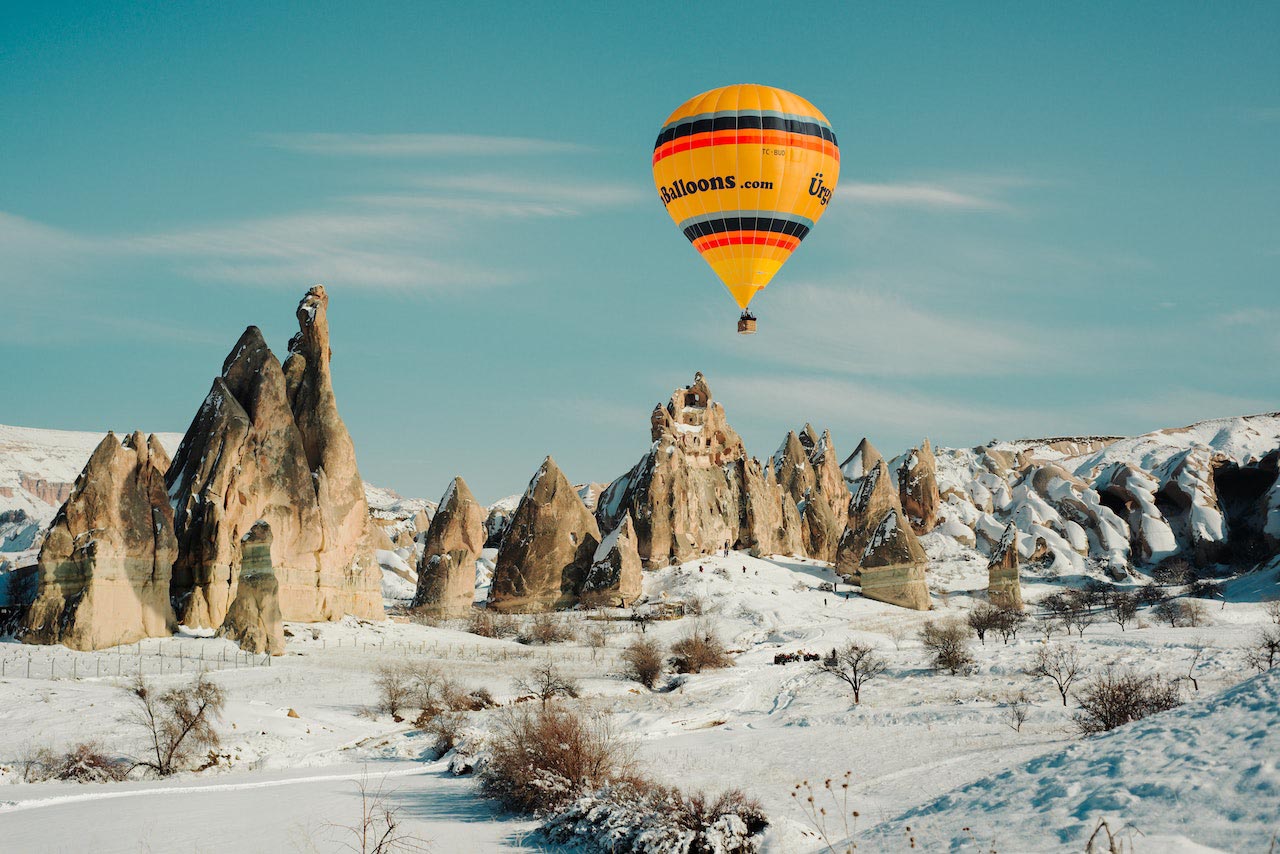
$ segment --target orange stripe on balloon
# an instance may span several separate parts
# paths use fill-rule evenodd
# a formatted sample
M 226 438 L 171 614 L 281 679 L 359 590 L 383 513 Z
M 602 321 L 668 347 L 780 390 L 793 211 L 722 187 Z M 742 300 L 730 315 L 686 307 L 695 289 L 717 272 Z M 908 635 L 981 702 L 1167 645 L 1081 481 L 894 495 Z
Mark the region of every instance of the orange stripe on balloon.
M 731 232 L 700 237 L 691 244 L 700 252 L 729 245 L 758 245 L 775 246 L 793 250 L 799 245 L 800 240 L 792 236 L 761 232 L 749 231 L 751 232 Z
M 665 144 L 654 153 L 653 160 L 654 165 L 673 154 L 694 149 L 717 145 L 736 144 L 762 144 L 798 147 L 829 154 L 839 161 L 839 149 L 831 143 L 820 138 L 804 134 L 750 130 L 726 130 L 707 132 L 677 139 Z

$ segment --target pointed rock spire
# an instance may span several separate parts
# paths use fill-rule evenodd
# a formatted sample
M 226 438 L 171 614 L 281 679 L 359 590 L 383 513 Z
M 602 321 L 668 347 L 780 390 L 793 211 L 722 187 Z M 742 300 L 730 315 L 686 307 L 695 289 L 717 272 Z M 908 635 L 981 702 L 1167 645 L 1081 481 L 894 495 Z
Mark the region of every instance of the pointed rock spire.
M 498 610 L 531 612 L 571 606 L 576 603 L 601 538 L 597 522 L 552 458 L 548 456 L 531 481 L 515 513 L 498 555 L 490 595 L 491 605 Z
M 626 607 L 638 599 L 641 593 L 642 568 L 636 545 L 635 529 L 630 514 L 627 514 L 622 523 L 603 540 L 596 550 L 593 562 L 583 587 L 583 601 L 605 606 Z
M 993 548 L 988 566 L 988 600 L 998 607 L 1020 610 L 1023 606 L 1020 587 L 1017 539 L 1018 532 L 1015 524 L 1011 521 L 1006 527 L 998 544 Z
M 413 607 L 420 612 L 446 617 L 463 616 L 471 610 L 476 580 L 476 561 L 480 558 L 486 539 L 486 511 L 475 498 L 462 478 L 456 476 L 450 483 L 427 530 L 422 554 L 417 568 L 418 578 Z
M 25 616 L 23 639 L 31 643 L 62 643 L 72 648 L 88 651 L 170 634 L 178 627 L 169 600 L 171 570 L 177 548 L 172 511 L 163 483 L 168 456 L 154 453 L 160 442 L 136 432 L 122 443 L 110 432 L 95 449 L 48 532 L 39 555 L 36 598 Z
M 876 527 L 864 550 L 861 562 L 861 592 L 864 597 L 917 610 L 929 610 L 931 605 L 925 578 L 927 559 L 923 549 L 897 509 L 891 509 Z
M 919 449 L 913 449 L 906 454 L 897 473 L 901 502 L 904 512 L 916 534 L 921 535 L 928 533 L 937 525 L 939 508 L 941 503 L 937 477 L 937 464 L 929 441 L 926 437 Z

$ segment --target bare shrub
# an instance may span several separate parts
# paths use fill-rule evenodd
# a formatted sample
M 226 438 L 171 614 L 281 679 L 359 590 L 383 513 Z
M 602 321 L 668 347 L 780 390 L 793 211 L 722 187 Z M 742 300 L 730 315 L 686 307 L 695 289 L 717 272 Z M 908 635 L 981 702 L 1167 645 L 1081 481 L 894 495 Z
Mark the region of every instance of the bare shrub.
M 433 746 L 436 756 L 442 756 L 455 746 L 462 731 L 467 723 L 467 715 L 462 711 L 443 711 L 435 712 L 423 711 L 414 722 L 415 727 L 435 737 Z
M 597 787 L 632 777 L 632 759 L 625 745 L 603 717 L 588 717 L 563 707 L 555 705 L 537 709 L 517 706 L 507 707 L 499 714 L 490 741 L 490 758 L 479 773 L 481 792 L 512 810 L 529 813 L 545 813 L 563 807 L 572 799 Z
M 1163 586 L 1179 586 L 1191 583 L 1195 580 L 1195 572 L 1191 565 L 1184 557 L 1170 557 L 1162 561 L 1155 569 L 1152 574 L 1153 580 Z
M 871 647 L 853 641 L 842 648 L 834 649 L 815 666 L 816 671 L 843 681 L 852 692 L 855 705 L 859 704 L 861 691 L 865 683 L 882 674 L 887 666 L 887 662 Z
M 1187 626 L 1196 627 L 1207 625 L 1210 621 L 1207 610 L 1202 602 L 1191 600 L 1183 600 L 1180 607 L 1182 623 Z
M 402 829 L 399 809 L 388 805 L 389 792 L 384 791 L 385 778 L 375 787 L 371 786 L 366 776 L 357 783 L 360 794 L 361 808 L 359 819 L 355 823 L 348 825 L 329 823 L 329 827 L 342 832 L 342 846 L 347 850 L 361 854 L 398 854 L 402 852 L 425 852 L 430 850 L 424 840 Z
M 1000 608 L 994 628 L 1001 635 L 1003 643 L 1007 645 L 1011 639 L 1016 638 L 1017 632 L 1027 625 L 1029 618 L 1022 610 L 1011 608 Z
M 51 769 L 50 779 L 54 779 L 86 783 L 91 782 L 116 782 L 126 779 L 131 769 L 131 763 L 119 758 L 108 756 L 99 745 L 93 742 L 86 742 L 75 746 L 68 752 L 60 757 Z
M 1169 599 L 1162 602 L 1153 609 L 1153 613 L 1158 619 L 1168 622 L 1171 627 L 1189 626 L 1196 627 L 1204 625 L 1208 622 L 1208 614 L 1203 604 L 1197 601 L 1181 599 Z
M 1077 650 L 1073 646 L 1058 644 L 1046 644 L 1038 649 L 1032 667 L 1027 671 L 1030 676 L 1047 678 L 1053 681 L 1060 693 L 1063 705 L 1067 706 L 1068 693 L 1072 685 L 1082 673 L 1082 664 Z
M 1177 707 L 1181 701 L 1176 683 L 1156 675 L 1142 674 L 1132 670 L 1118 671 L 1109 667 L 1106 672 L 1083 685 L 1077 697 L 1082 710 L 1072 717 L 1080 734 L 1087 735 L 1108 731 L 1152 714 Z
M 604 626 L 592 626 L 584 632 L 584 641 L 591 651 L 593 661 L 595 660 L 600 649 L 608 648 L 609 634 Z
M 903 623 L 895 623 L 888 629 L 888 634 L 895 646 L 895 649 L 900 651 L 903 643 L 911 634 L 909 627 Z
M 389 716 L 398 722 L 402 719 L 402 713 L 412 707 L 415 697 L 412 671 L 406 664 L 399 662 L 380 664 L 375 671 L 374 680 L 374 687 L 377 694 L 377 700 L 374 707 L 375 711 Z
M 947 671 L 956 676 L 973 661 L 969 645 L 970 630 L 966 624 L 958 620 L 937 620 L 925 624 L 919 632 L 919 637 L 926 650 L 932 654 L 933 658 L 931 665 L 937 671 Z
M 479 636 L 491 638 L 503 638 L 516 636 L 519 629 L 517 622 L 513 617 L 482 609 L 473 611 L 470 617 L 467 629 L 468 632 Z
M 1265 671 L 1271 669 L 1280 663 L 1280 627 L 1273 628 L 1265 627 L 1258 632 L 1245 652 L 1245 660 L 1247 665 L 1261 671 Z
M 625 665 L 624 675 L 652 690 L 664 674 L 665 654 L 661 645 L 658 641 L 641 637 L 633 641 L 623 652 L 621 657 Z
M 201 673 L 188 684 L 172 688 L 161 694 L 140 674 L 128 689 L 136 701 L 130 721 L 145 732 L 148 744 L 147 757 L 137 762 L 137 766 L 149 769 L 160 776 L 169 776 L 182 768 L 194 754 L 217 748 L 221 741 L 213 723 L 220 718 L 225 704 L 225 692 L 205 674 Z
M 1280 625 L 1280 598 L 1272 597 L 1264 597 L 1263 604 L 1265 612 L 1274 624 Z
M 562 673 L 550 660 L 533 669 L 529 675 L 516 680 L 516 689 L 523 693 L 531 693 L 540 700 L 544 710 L 549 701 L 559 696 L 574 698 L 579 696 L 578 683 L 570 677 Z
M 522 629 L 515 639 L 519 642 L 527 645 L 545 645 L 573 640 L 576 636 L 574 630 L 569 624 L 558 619 L 555 615 L 548 613 L 534 615 Z
M 981 603 L 970 611 L 966 620 L 968 626 L 978 637 L 981 643 L 985 646 L 985 634 L 996 629 L 999 623 L 1001 609 L 991 604 Z
M 1022 726 L 1029 717 L 1032 704 L 1031 700 L 1024 691 L 1010 691 L 1004 698 L 1002 703 L 1005 713 L 1006 723 L 1016 732 L 1021 732 Z
M 716 669 L 730 667 L 734 664 L 716 633 L 708 627 L 695 627 L 689 634 L 675 642 L 671 648 L 671 666 L 679 673 L 699 673 L 707 669 Z
M 716 852 L 710 833 L 727 817 L 735 817 L 745 825 L 745 836 L 749 838 L 759 834 L 769 823 L 760 802 L 737 789 L 730 789 L 712 797 L 700 791 L 684 794 L 673 791 L 666 800 L 672 804 L 671 817 L 677 826 L 689 832 L 694 838 L 694 844 L 689 848 L 689 852 Z M 744 854 L 757 850 L 754 846 L 737 848 L 719 849 L 727 852 L 740 851 Z
M 1138 606 L 1138 598 L 1135 594 L 1125 591 L 1120 591 L 1112 595 L 1108 612 L 1111 620 L 1119 626 L 1123 633 L 1127 624 L 1136 618 Z

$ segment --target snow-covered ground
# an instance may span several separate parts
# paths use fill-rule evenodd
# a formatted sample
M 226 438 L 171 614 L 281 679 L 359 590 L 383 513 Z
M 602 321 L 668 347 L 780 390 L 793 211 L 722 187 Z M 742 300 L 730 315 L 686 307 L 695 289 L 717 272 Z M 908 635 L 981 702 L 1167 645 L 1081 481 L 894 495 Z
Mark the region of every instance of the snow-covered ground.
M 372 672 L 381 660 L 434 661 L 465 685 L 488 687 L 501 702 L 516 695 L 515 680 L 550 655 L 583 683 L 583 706 L 611 714 L 615 728 L 632 740 L 649 776 L 687 788 L 741 788 L 761 799 L 772 821 L 765 849 L 780 853 L 824 850 L 790 796 L 796 783 L 851 775 L 860 850 L 906 850 L 909 825 L 926 850 L 964 848 L 970 838 L 1001 851 L 1078 850 L 1100 816 L 1140 829 L 1139 850 L 1266 850 L 1280 816 L 1280 789 L 1274 757 L 1280 755 L 1275 677 L 1249 682 L 1241 648 L 1268 619 L 1258 599 L 1276 585 L 1274 568 L 1234 584 L 1228 604 L 1207 603 L 1209 624 L 1174 630 L 1145 614 L 1123 632 L 1113 623 L 1094 624 L 1081 638 L 1056 635 L 1053 642 L 1077 646 L 1091 674 L 1113 664 L 1182 677 L 1199 647 L 1198 692 L 1185 688 L 1188 706 L 1083 743 L 1052 686 L 1023 674 L 1041 640 L 1029 629 L 1005 646 L 997 637 L 975 645 L 976 671 L 956 677 L 932 673 L 914 631 L 927 620 L 966 613 L 986 588 L 985 562 L 970 550 L 930 542 L 935 612 L 926 614 L 818 589 L 835 578 L 825 565 L 797 559 L 753 559 L 738 552 L 645 574 L 649 601 L 697 600 L 704 614 L 650 624 L 649 634 L 669 643 L 691 631 L 716 631 L 735 653 L 736 667 L 685 677 L 671 692 L 651 693 L 618 676 L 620 651 L 637 632 L 630 622 L 599 622 L 582 613 L 565 619 L 610 630 L 609 646 L 593 652 L 584 641 L 538 648 L 466 634 L 460 624 L 436 627 L 393 621 L 290 626 L 289 654 L 267 666 L 247 666 L 224 640 L 183 636 L 100 653 L 0 644 L 0 780 L 0 837 L 15 850 L 339 850 L 338 829 L 359 816 L 358 777 L 392 789 L 406 827 L 444 851 L 537 848 L 530 821 L 500 815 L 477 797 L 472 779 L 450 777 L 430 756 L 431 737 L 404 724 L 360 714 L 373 701 Z M 138 664 L 163 685 L 184 679 L 202 660 L 229 693 L 220 764 L 170 780 L 114 784 L 18 783 L 17 761 L 34 743 L 61 749 L 94 739 L 121 753 L 136 753 L 142 745 L 125 721 L 130 699 L 121 684 Z M 854 708 L 843 686 L 802 663 L 773 665 L 776 652 L 826 651 L 853 638 L 873 644 L 890 664 Z M 1037 701 L 1020 733 L 1007 724 L 1006 695 L 1024 689 Z M 1024 574 L 1024 597 L 1030 602 L 1060 587 Z

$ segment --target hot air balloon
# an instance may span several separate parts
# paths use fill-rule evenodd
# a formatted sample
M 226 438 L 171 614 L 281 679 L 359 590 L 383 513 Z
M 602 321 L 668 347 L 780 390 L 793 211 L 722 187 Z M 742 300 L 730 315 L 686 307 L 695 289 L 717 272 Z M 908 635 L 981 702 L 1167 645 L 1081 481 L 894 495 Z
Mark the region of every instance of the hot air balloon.
M 744 84 L 717 88 L 688 100 L 670 115 L 657 137 L 653 159 L 654 184 L 669 215 L 730 291 L 742 311 L 737 330 L 745 334 L 755 333 L 756 319 L 747 308 L 755 295 L 763 289 L 804 239 L 830 203 L 838 178 L 840 158 L 835 135 L 825 116 L 808 101 L 792 93 L 769 86 Z

